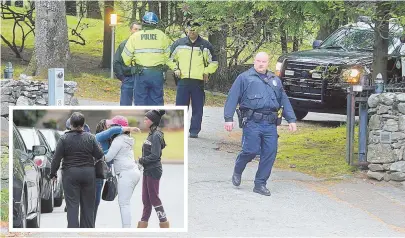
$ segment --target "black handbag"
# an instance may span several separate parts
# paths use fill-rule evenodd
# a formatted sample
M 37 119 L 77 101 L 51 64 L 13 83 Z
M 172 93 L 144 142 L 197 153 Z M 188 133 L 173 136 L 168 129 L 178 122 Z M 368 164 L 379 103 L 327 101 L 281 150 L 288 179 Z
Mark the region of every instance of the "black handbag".
M 109 172 L 105 183 L 103 188 L 102 195 L 102 199 L 106 201 L 114 201 L 114 200 L 118 193 L 118 187 L 117 189 L 118 184 L 117 177 L 111 172 Z
M 109 169 L 107 164 L 104 159 L 100 159 L 95 162 L 95 166 L 96 178 L 101 179 L 105 179 L 107 178 Z

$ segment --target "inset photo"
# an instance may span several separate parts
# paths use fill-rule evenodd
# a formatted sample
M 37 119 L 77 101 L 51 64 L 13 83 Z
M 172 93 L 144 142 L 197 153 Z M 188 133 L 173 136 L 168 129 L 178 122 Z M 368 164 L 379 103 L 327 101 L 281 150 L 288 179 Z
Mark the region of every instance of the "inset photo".
M 186 107 L 167 107 L 141 107 L 132 108 L 108 107 L 10 107 L 10 117 L 10 174 L 13 178 L 10 183 L 9 216 L 10 231 L 67 231 L 93 231 L 129 232 L 128 228 L 137 229 L 129 231 L 176 232 L 187 232 L 187 134 L 184 129 L 187 123 Z

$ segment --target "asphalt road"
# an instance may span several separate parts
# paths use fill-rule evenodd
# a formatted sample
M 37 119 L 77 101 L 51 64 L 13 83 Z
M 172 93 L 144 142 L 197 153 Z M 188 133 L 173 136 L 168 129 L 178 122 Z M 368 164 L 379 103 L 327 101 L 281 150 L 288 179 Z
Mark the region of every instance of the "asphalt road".
M 273 196 L 267 197 L 252 192 L 254 176 L 257 168 L 257 162 L 249 163 L 243 175 L 240 188 L 235 188 L 231 182 L 231 178 L 236 152 L 220 151 L 218 144 L 230 134 L 223 129 L 223 108 L 208 108 L 204 109 L 203 129 L 198 139 L 189 139 L 189 190 L 188 202 L 189 206 L 188 225 L 188 233 L 167 234 L 167 236 L 195 237 L 210 236 L 324 236 L 405 237 L 405 186 L 397 186 L 389 183 L 372 181 L 367 179 L 352 177 L 348 177 L 341 181 L 328 182 L 301 173 L 274 169 L 268 184 Z M 302 123 L 318 121 L 321 125 L 331 123 L 339 124 L 345 121 L 345 116 L 310 113 Z M 117 237 L 117 234 L 105 233 L 56 234 L 48 233 L 35 235 L 51 237 L 58 235 L 70 236 Z M 120 237 L 132 237 L 137 234 L 121 233 Z M 157 235 L 143 233 L 138 235 L 149 236 Z M 159 232 L 159 236 L 165 235 Z M 235 131 L 241 130 L 237 127 Z
M 164 172 L 160 184 L 160 196 L 172 228 L 184 228 L 184 212 L 185 208 L 184 195 L 184 165 L 180 164 L 164 164 L 163 167 Z M 121 228 L 121 220 L 118 197 L 112 202 L 101 200 L 101 201 L 98 211 L 96 223 L 96 228 Z M 67 223 L 66 214 L 64 211 L 65 203 L 61 207 L 55 208 L 52 213 L 45 214 L 41 214 L 41 228 L 67 228 Z M 135 189 L 131 200 L 132 226 L 135 228 L 141 217 L 143 207 L 141 198 L 142 188 L 142 177 Z M 152 211 L 149 228 L 159 228 L 159 221 L 154 211 Z

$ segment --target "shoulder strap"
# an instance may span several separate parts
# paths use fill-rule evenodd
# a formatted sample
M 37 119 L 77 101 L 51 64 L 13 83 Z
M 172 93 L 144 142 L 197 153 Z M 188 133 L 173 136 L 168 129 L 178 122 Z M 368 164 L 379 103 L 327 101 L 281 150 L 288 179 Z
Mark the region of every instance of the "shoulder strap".
M 270 86 L 271 90 L 272 89 L 276 96 L 277 100 L 279 104 L 280 107 L 281 105 L 281 97 L 279 89 L 274 85 L 272 81 L 277 79 L 273 79 L 274 77 L 275 76 L 269 74 L 269 73 L 267 74 L 268 78 L 267 77 L 268 81 L 267 82 L 265 81 L 261 78 L 259 78 L 263 81 L 262 82 L 269 86 Z

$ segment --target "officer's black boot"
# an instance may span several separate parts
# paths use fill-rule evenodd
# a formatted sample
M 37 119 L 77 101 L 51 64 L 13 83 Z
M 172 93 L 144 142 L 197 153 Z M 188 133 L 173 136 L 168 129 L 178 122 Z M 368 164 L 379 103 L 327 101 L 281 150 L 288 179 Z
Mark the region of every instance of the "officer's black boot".
M 241 183 L 241 174 L 239 174 L 233 173 L 232 180 L 233 185 L 235 186 L 239 186 Z
M 257 185 L 256 187 L 256 184 L 253 190 L 253 192 L 258 193 L 262 195 L 269 196 L 271 195 L 270 191 L 267 189 L 265 185 Z
M 191 138 L 198 138 L 198 134 L 196 134 L 190 133 L 189 136 Z

